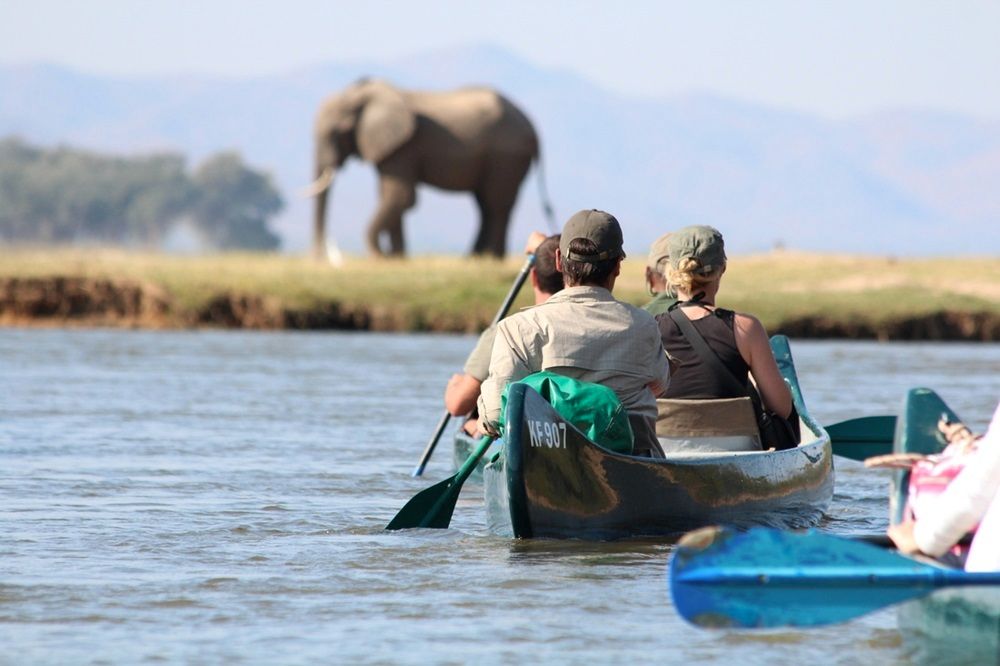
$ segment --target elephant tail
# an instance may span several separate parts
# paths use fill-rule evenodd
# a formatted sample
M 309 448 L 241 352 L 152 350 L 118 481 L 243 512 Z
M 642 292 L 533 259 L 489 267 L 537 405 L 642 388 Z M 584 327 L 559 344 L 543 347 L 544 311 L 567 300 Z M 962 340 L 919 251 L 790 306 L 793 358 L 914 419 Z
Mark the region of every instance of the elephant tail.
M 551 234 L 557 234 L 559 231 L 555 218 L 555 213 L 547 192 L 542 156 L 540 149 L 536 157 L 536 172 L 537 176 L 542 208 Z

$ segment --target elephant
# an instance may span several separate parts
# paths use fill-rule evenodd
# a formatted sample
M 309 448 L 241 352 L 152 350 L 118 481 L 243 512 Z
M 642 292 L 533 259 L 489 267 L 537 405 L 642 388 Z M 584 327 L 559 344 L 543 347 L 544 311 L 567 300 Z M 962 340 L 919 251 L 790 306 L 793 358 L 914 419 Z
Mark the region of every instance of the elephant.
M 470 87 L 441 92 L 407 91 L 379 79 L 362 79 L 321 102 L 315 121 L 315 180 L 306 193 L 315 197 L 313 250 L 316 257 L 323 258 L 326 246 L 325 221 L 328 195 L 337 171 L 349 157 L 356 155 L 375 166 L 379 175 L 379 204 L 367 230 L 367 246 L 374 255 L 405 255 L 402 215 L 416 204 L 416 185 L 421 182 L 444 190 L 472 192 L 480 213 L 480 226 L 471 253 L 504 256 L 509 219 L 522 182 L 533 161 L 539 160 L 539 144 L 536 132 L 525 114 L 497 91 L 483 87 Z M 543 173 L 539 170 L 543 207 L 550 218 L 552 214 L 544 190 Z

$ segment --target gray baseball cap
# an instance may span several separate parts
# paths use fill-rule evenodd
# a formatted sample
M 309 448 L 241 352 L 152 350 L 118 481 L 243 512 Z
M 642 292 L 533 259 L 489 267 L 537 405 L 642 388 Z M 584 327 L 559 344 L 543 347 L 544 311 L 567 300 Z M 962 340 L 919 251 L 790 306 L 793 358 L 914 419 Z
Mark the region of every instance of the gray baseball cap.
M 665 273 L 665 268 L 670 256 L 668 246 L 672 233 L 668 232 L 655 240 L 651 247 L 647 262 L 647 267 L 661 274 Z
M 681 260 L 691 258 L 697 260 L 700 266 L 697 272 L 703 275 L 708 275 L 722 267 L 727 262 L 722 234 L 716 229 L 710 226 L 702 225 L 692 225 L 671 233 L 667 246 L 671 268 L 677 269 Z
M 613 215 L 595 209 L 578 211 L 564 225 L 560 241 L 560 251 L 563 257 L 577 262 L 592 263 L 626 257 L 623 248 L 623 235 L 618 221 Z M 595 254 L 581 254 L 570 252 L 569 247 L 573 239 L 586 239 L 591 241 L 598 247 Z

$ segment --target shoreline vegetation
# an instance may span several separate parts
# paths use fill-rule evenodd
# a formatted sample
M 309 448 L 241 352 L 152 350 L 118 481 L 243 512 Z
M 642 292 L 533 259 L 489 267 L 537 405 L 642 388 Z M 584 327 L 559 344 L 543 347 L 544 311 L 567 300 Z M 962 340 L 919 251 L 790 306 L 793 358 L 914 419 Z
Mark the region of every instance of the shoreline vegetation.
M 339 269 L 302 256 L 244 253 L 185 256 L 103 249 L 6 249 L 0 250 L 0 326 L 144 327 L 149 329 L 222 328 L 474 333 L 487 326 L 523 262 L 519 255 L 500 261 L 459 257 L 417 256 L 403 261 L 349 257 Z M 896 259 L 887 257 L 776 251 L 765 254 L 731 258 L 718 305 L 756 314 L 770 332 L 803 338 L 1000 341 L 1000 260 L 990 257 Z M 643 286 L 643 258 L 626 260 L 615 290 L 616 296 L 639 306 L 649 300 Z M 530 305 L 530 288 L 524 287 L 514 308 Z

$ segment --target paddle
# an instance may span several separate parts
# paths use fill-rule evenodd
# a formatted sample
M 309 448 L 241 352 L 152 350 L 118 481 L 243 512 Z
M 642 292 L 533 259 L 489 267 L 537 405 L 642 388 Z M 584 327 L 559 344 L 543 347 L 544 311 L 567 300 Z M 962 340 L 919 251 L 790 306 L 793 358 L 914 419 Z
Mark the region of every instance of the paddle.
M 486 436 L 482 438 L 476 449 L 463 464 L 455 475 L 420 492 L 407 502 L 384 529 L 394 530 L 418 527 L 445 529 L 449 526 L 452 514 L 463 484 L 471 474 L 479 460 L 490 446 L 494 438 Z
M 529 254 L 524 264 L 515 279 L 508 293 L 490 325 L 494 326 L 505 317 L 526 279 L 535 261 L 535 254 Z M 421 476 L 438 442 L 450 419 L 451 415 L 446 409 L 434 433 L 425 448 L 420 460 L 411 475 L 415 477 Z
M 831 438 L 833 454 L 862 462 L 869 457 L 893 453 L 893 444 L 896 425 L 896 416 L 870 416 L 847 420 L 825 427 Z
M 745 627 L 814 626 L 845 621 L 883 607 L 928 594 L 935 589 L 948 586 L 1000 586 L 1000 573 L 970 573 L 928 565 L 879 547 L 811 530 L 801 534 L 758 527 L 742 533 L 723 528 L 707 528 L 688 534 L 678 543 L 670 565 L 670 584 L 675 607 L 685 620 L 703 627 Z

